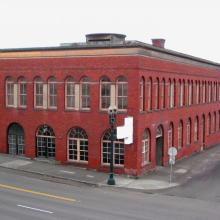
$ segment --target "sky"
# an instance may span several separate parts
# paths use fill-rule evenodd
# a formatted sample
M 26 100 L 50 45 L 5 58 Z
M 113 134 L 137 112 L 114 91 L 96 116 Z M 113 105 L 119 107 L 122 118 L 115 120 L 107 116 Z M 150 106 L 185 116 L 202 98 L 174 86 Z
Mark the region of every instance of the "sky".
M 52 46 L 57 46 L 61 43 L 80 42 L 85 42 L 85 35 L 91 33 L 118 33 L 125 34 L 127 40 L 136 40 L 151 44 L 151 38 L 162 38 L 166 39 L 165 48 L 184 53 L 216 62 L 220 63 L 220 0 L 0 0 L 0 48 L 18 48 L 29 47 Z

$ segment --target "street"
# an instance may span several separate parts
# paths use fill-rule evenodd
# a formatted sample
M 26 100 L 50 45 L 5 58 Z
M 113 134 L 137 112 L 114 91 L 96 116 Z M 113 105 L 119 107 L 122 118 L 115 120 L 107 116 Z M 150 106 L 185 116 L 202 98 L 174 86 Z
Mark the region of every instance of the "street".
M 220 164 L 219 164 L 213 168 L 210 172 L 206 172 L 196 176 L 190 181 L 188 183 L 178 187 L 169 189 L 170 190 L 166 190 L 163 194 L 168 195 L 174 195 L 180 197 L 189 198 L 208 201 L 216 203 L 220 203 L 220 171 L 219 173 L 220 168 Z
M 142 219 L 146 220 L 161 219 L 167 220 L 196 219 L 204 220 L 209 219 L 220 219 L 220 206 L 218 194 L 219 190 L 218 186 L 220 179 L 220 175 L 215 175 L 219 167 L 215 168 L 212 173 L 207 174 L 208 181 L 204 183 L 204 176 L 193 181 L 185 186 L 172 189 L 159 193 L 151 194 L 147 193 L 130 191 L 117 188 L 108 188 L 102 187 L 98 188 L 84 185 L 76 186 L 63 184 L 37 179 L 33 177 L 28 177 L 7 169 L 0 168 L 0 220 L 10 220 L 19 219 L 23 220 L 56 219 L 94 219 L 98 220 L 109 219 L 121 220 L 126 219 Z

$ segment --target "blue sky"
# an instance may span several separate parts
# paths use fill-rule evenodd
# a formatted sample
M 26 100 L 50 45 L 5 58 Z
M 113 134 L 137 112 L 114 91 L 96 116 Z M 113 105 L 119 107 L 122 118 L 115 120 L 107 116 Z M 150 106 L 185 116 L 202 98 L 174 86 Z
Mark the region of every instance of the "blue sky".
M 20 0 L 0 0 L 0 5 L 1 9 L 0 18 L 1 35 L 0 39 L 0 48 L 51 46 L 55 46 L 65 42 L 81 42 L 85 41 L 85 34 L 100 32 L 109 32 L 126 34 L 128 40 L 137 40 L 150 43 L 152 38 L 166 38 L 165 48 L 177 51 L 203 58 L 218 62 L 220 63 L 220 32 L 219 28 L 220 20 L 220 0 L 117 0 Z

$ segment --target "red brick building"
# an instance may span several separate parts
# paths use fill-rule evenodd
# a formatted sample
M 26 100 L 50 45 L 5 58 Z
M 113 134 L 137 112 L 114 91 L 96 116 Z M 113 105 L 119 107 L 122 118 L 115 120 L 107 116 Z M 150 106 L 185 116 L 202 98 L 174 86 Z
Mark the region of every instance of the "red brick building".
M 1 124 L 0 143 L 0 152 L 5 153 L 22 155 L 32 158 L 38 157 L 54 159 L 63 163 L 92 168 L 101 171 L 107 170 L 109 165 L 109 127 L 107 110 L 110 105 L 116 105 L 118 109 L 117 125 L 122 126 L 126 116 L 134 116 L 134 140 L 133 144 L 126 145 L 122 139 L 114 142 L 114 166 L 116 172 L 132 175 L 138 175 L 159 165 L 166 165 L 168 161 L 167 151 L 170 146 L 175 146 L 178 151 L 178 159 L 192 154 L 219 142 L 220 134 L 220 64 L 165 49 L 163 39 L 154 39 L 152 45 L 136 41 L 126 41 L 124 35 L 114 34 L 93 34 L 86 36 L 86 43 L 62 44 L 58 47 L 14 49 L 8 49 L 0 50 L 0 89 L 2 93 L 0 101 Z

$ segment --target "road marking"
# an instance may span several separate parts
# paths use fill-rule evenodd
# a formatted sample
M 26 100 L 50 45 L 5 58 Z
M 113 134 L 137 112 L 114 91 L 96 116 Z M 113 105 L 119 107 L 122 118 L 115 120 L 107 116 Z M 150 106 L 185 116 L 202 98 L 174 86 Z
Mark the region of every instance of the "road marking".
M 17 191 L 29 193 L 36 195 L 52 198 L 60 200 L 62 200 L 70 202 L 76 202 L 76 200 L 71 198 L 64 197 L 50 194 L 47 193 L 34 191 L 26 189 L 13 186 L 1 184 L 0 183 L 0 187 L 3 188 Z
M 60 170 L 60 172 L 65 173 L 71 174 L 75 174 L 75 172 L 68 171 L 64 170 Z
M 94 176 L 90 175 L 86 175 L 86 177 L 90 178 L 94 178 Z
M 33 210 L 36 211 L 42 212 L 46 213 L 53 214 L 53 212 L 46 210 L 35 208 L 21 205 L 16 205 L 19 207 L 20 207 Z

